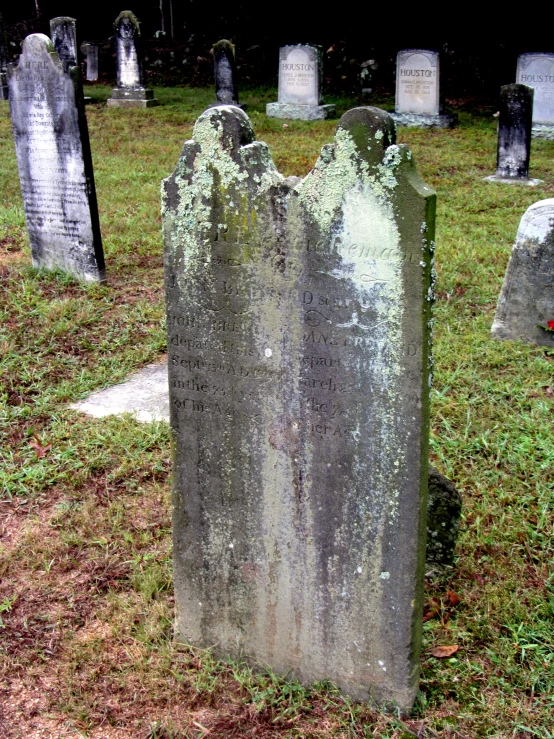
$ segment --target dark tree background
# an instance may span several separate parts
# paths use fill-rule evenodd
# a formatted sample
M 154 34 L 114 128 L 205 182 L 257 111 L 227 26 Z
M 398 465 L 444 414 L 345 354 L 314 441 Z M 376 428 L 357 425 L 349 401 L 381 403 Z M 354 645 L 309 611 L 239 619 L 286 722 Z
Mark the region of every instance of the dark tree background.
M 447 5 L 436 11 L 423 4 L 396 6 L 344 1 L 331 4 L 307 3 L 285 0 L 278 2 L 209 2 L 205 0 L 133 0 L 128 4 L 88 0 L 22 0 L 3 9 L 12 57 L 19 53 L 21 39 L 30 32 L 49 32 L 48 22 L 51 17 L 66 15 L 76 18 L 79 42 L 93 40 L 101 42 L 100 55 L 103 82 L 112 82 L 114 77 L 113 22 L 121 9 L 133 10 L 140 20 L 147 79 L 150 84 L 211 84 L 213 80 L 211 45 L 221 38 L 228 38 L 236 44 L 241 86 L 276 83 L 278 47 L 284 44 L 307 42 L 320 44 L 325 52 L 325 77 L 329 92 L 358 94 L 362 85 L 383 93 L 394 92 L 395 55 L 399 49 L 419 47 L 439 50 L 442 56 L 441 69 L 442 85 L 446 98 L 458 103 L 473 102 L 495 105 L 500 85 L 514 81 L 517 55 L 529 51 L 550 51 L 554 46 L 546 17 L 542 30 L 536 22 L 502 23 L 497 18 L 463 15 L 455 6 Z

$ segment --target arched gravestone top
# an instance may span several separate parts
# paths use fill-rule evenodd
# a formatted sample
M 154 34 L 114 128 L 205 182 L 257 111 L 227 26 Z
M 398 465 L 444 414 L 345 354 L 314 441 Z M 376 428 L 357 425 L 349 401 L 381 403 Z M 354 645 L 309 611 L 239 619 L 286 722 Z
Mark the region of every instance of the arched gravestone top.
M 435 195 L 418 176 L 409 149 L 395 144 L 395 124 L 383 110 L 358 107 L 341 117 L 333 143 L 325 145 L 312 171 L 303 179 L 283 177 L 275 168 L 266 145 L 256 140 L 248 117 L 236 107 L 219 106 L 200 115 L 175 170 L 162 186 L 171 419 L 174 446 L 174 567 L 178 633 L 195 644 L 216 647 L 217 654 L 246 654 L 282 673 L 291 672 L 304 682 L 330 678 L 347 694 L 409 709 L 417 693 L 425 547 L 431 287 Z
M 60 269 L 86 281 L 104 280 L 104 263 L 87 124 L 84 110 L 79 70 L 75 66 L 65 71 L 50 39 L 42 34 L 32 34 L 25 39 L 18 64 L 8 66 L 9 96 L 16 152 L 26 219 L 34 266 L 49 269 Z
M 548 330 L 548 322 L 554 320 L 554 199 L 546 199 L 537 202 L 530 206 L 522 217 L 512 251 L 498 303 L 491 334 L 497 339 L 517 339 L 545 346 L 554 346 L 554 332 Z

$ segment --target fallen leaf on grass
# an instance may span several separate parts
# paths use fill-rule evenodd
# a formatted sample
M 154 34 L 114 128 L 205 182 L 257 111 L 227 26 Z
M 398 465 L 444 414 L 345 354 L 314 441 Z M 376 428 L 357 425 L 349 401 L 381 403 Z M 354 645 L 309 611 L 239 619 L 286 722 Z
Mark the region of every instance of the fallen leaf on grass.
M 459 645 L 451 645 L 449 646 L 439 646 L 432 649 L 431 652 L 432 656 L 439 658 L 444 658 L 449 657 L 456 653 L 459 649 Z
M 36 435 L 33 436 L 33 441 L 29 442 L 29 446 L 35 449 L 36 454 L 38 459 L 42 459 L 46 454 L 52 447 L 51 443 L 43 447 L 40 441 Z
M 459 596 L 453 591 L 448 589 L 445 601 L 451 608 L 455 607 L 459 604 L 461 600 Z

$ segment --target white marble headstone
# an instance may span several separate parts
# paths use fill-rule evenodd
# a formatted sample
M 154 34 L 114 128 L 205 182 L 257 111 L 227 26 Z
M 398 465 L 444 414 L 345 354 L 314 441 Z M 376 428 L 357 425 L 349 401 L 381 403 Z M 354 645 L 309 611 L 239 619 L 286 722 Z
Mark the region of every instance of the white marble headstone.
M 132 19 L 126 16 L 120 17 L 116 30 L 116 42 L 118 77 L 118 88 L 139 88 L 142 86 L 141 73 L 136 43 L 137 29 L 134 24 Z
M 437 52 L 425 50 L 414 49 L 400 51 L 397 56 L 396 103 L 396 113 L 410 113 L 428 115 L 439 115 L 440 111 L 439 88 L 439 56 Z
M 279 82 L 278 99 L 279 103 L 293 103 L 303 105 L 316 105 L 320 104 L 319 85 L 319 65 L 317 48 L 309 46 L 298 45 L 281 47 L 280 51 Z
M 547 123 L 554 124 L 554 55 L 543 53 L 528 53 L 518 56 L 516 82 L 534 88 L 533 117 L 533 123 Z

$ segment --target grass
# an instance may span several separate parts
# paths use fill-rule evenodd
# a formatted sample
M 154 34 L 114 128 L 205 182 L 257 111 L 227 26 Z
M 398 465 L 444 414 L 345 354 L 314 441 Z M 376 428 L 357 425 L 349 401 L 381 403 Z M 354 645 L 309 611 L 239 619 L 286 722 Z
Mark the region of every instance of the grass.
M 0 476 L 0 719 L 5 737 L 35 736 L 180 738 L 185 737 L 476 737 L 553 739 L 554 700 L 553 361 L 546 350 L 521 343 L 492 341 L 488 332 L 519 219 L 531 202 L 551 196 L 554 188 L 554 142 L 533 141 L 531 175 L 545 180 L 536 190 L 485 183 L 481 178 L 495 170 L 495 119 L 480 113 L 460 112 L 460 127 L 452 131 L 400 130 L 399 139 L 411 146 L 424 179 L 438 191 L 437 290 L 431 453 L 433 462 L 458 485 L 465 501 L 457 565 L 449 574 L 428 577 L 420 696 L 412 717 L 404 721 L 344 699 L 328 684 L 308 688 L 266 670 L 254 671 L 245 663 L 216 662 L 209 653 L 173 644 L 169 506 L 170 448 L 166 424 L 138 424 L 128 417 L 92 420 L 69 409 L 68 404 L 160 357 L 165 350 L 159 182 L 171 172 L 197 115 L 212 101 L 212 90 L 157 89 L 162 106 L 145 111 L 105 109 L 109 88 L 92 86 L 88 115 L 108 276 L 105 286 L 83 286 L 59 274 L 40 273 L 31 268 L 7 106 L 0 107 L 0 246 L 0 430 L 2 437 Z M 275 98 L 274 90 L 260 90 L 243 95 L 257 135 L 268 143 L 278 167 L 286 175 L 306 175 L 322 145 L 332 139 L 335 122 L 284 122 L 265 118 L 264 103 Z M 460 646 L 450 659 L 434 659 L 430 649 L 445 644 Z M 339 113 L 358 102 L 338 98 Z

